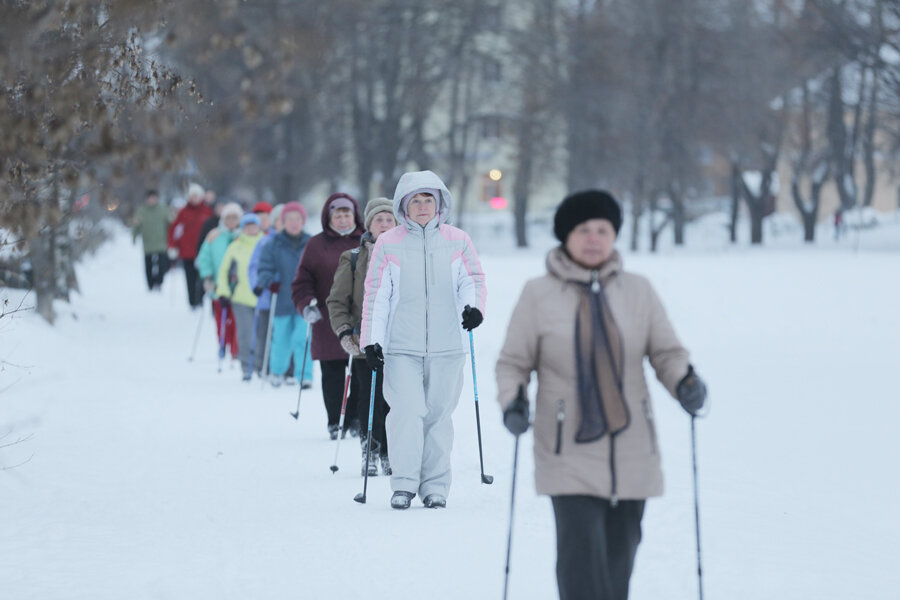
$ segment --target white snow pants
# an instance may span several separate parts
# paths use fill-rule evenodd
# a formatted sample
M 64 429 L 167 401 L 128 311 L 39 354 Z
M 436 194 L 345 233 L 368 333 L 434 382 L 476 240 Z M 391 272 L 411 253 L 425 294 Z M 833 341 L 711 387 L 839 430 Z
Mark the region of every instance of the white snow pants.
M 391 490 L 418 493 L 421 498 L 434 493 L 447 497 L 451 481 L 451 463 L 450 456 L 453 437 L 452 414 L 458 403 L 461 391 L 466 355 L 419 356 L 385 354 L 383 395 L 391 410 L 386 417 L 386 430 L 392 471 Z

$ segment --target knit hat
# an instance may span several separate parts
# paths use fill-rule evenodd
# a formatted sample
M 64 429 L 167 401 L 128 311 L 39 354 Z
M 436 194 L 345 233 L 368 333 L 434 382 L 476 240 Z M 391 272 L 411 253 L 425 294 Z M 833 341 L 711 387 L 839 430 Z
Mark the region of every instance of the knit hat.
M 204 191 L 203 187 L 196 183 L 190 183 L 188 189 L 188 194 L 187 192 L 188 197 L 197 196 L 203 196 L 205 192 Z
M 260 201 L 255 204 L 251 212 L 256 213 L 272 213 L 272 207 L 270 203 L 264 201 Z
M 364 217 L 365 229 L 369 230 L 371 226 L 371 222 L 378 213 L 385 212 L 390 212 L 393 216 L 393 201 L 384 197 L 379 197 L 368 202 L 365 209 Z
M 301 203 L 295 201 L 285 203 L 281 214 L 282 218 L 286 216 L 288 212 L 297 212 L 301 214 L 306 221 L 307 217 L 307 214 L 305 209 Z
M 587 190 L 571 194 L 564 199 L 557 209 L 554 219 L 554 234 L 562 243 L 566 242 L 569 233 L 580 224 L 591 219 L 605 219 L 609 221 L 618 235 L 622 222 L 622 216 L 621 209 L 618 203 L 609 192 L 598 190 Z
M 235 202 L 228 202 L 223 208 L 221 214 L 222 219 L 231 214 L 236 216 L 240 218 L 243 214 L 243 210 L 239 204 Z
M 345 197 L 339 197 L 332 201 L 329 207 L 329 214 L 333 213 L 336 209 L 343 208 L 349 209 L 352 213 L 355 207 L 353 202 L 349 199 Z
M 240 222 L 240 229 L 250 224 L 254 224 L 260 226 L 261 223 L 259 218 L 256 214 L 251 212 L 252 213 L 247 213 L 242 216 Z

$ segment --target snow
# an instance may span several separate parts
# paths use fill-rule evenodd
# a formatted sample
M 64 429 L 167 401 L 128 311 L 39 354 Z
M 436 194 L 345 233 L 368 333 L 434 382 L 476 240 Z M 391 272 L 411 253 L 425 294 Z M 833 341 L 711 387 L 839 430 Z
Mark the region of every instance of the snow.
M 341 445 L 338 474 L 330 474 L 335 444 L 327 440 L 319 384 L 302 395 L 300 421 L 290 419 L 298 388 L 263 389 L 258 382 L 241 383 L 238 368 L 217 373 L 212 319 L 205 317 L 197 360 L 187 361 L 200 314 L 187 311 L 182 273 L 170 274 L 161 294 L 145 292 L 140 252 L 124 230 L 78 269 L 83 295 L 57 307 L 59 319 L 53 328 L 31 314 L 0 318 L 1 445 L 34 436 L 0 450 L 1 470 L 0 571 L 4 599 L 436 598 L 499 598 L 503 588 L 513 441 L 501 425 L 492 372 L 509 315 L 525 279 L 541 274 L 549 235 L 532 251 L 482 251 L 489 287 L 487 319 L 475 337 L 486 472 L 495 475 L 492 487 L 480 483 L 470 370 L 455 417 L 454 482 L 446 510 L 391 511 L 387 478 L 370 478 L 366 506 L 352 501 L 362 486 L 358 444 L 348 437 Z M 697 424 L 704 586 L 709 599 L 897 599 L 900 530 L 897 424 L 900 414 L 897 392 L 900 272 L 900 223 L 886 218 L 877 228 L 879 243 L 833 243 L 824 227 L 814 248 L 797 241 L 721 252 L 720 225 L 693 224 L 687 233 L 691 247 L 657 256 L 625 253 L 626 268 L 650 277 L 711 392 L 711 413 Z M 658 422 L 667 488 L 663 498 L 649 500 L 632 585 L 632 600 L 697 598 L 689 420 L 648 371 Z M 549 499 L 534 495 L 530 432 L 521 443 L 509 598 L 555 598 L 555 534 Z M 16 305 L 22 292 L 0 289 Z

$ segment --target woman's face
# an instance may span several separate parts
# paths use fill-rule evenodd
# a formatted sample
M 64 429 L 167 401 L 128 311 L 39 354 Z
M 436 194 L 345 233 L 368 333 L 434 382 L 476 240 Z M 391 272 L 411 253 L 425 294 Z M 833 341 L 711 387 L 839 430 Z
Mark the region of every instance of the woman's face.
M 397 224 L 394 216 L 392 213 L 384 211 L 377 214 L 372 221 L 369 230 L 375 240 L 376 240 L 380 234 L 394 228 Z
M 595 269 L 605 262 L 612 254 L 617 236 L 611 222 L 605 219 L 591 219 L 581 223 L 570 232 L 565 243 L 565 247 L 569 255 L 580 265 L 586 268 Z
M 254 223 L 247 223 L 243 228 L 243 233 L 249 236 L 256 236 L 260 231 L 260 226 Z
M 415 222 L 424 227 L 435 217 L 437 211 L 435 198 L 432 195 L 424 193 L 417 193 L 408 201 L 407 210 L 408 216 Z
M 292 210 L 283 216 L 284 228 L 289 235 L 296 236 L 301 233 L 305 224 L 305 219 L 300 212 Z
M 240 216 L 233 213 L 228 213 L 223 219 L 225 227 L 230 231 L 234 231 L 239 226 L 240 220 Z
M 330 227 L 336 231 L 346 231 L 354 226 L 354 212 L 347 208 L 337 208 L 330 214 Z
M 267 231 L 270 227 L 271 221 L 271 217 L 270 213 L 262 212 L 258 212 L 260 213 L 256 213 L 260 220 L 260 230 Z

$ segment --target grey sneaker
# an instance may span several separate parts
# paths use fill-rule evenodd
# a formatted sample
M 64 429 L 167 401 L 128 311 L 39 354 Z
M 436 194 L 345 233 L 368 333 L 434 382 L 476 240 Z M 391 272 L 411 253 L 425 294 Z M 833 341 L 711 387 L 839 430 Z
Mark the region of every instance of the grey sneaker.
M 395 491 L 391 499 L 391 507 L 395 509 L 399 509 L 401 510 L 410 508 L 411 500 L 415 497 L 415 493 L 403 491 Z
M 446 498 L 439 494 L 428 494 L 423 500 L 424 506 L 428 508 L 446 508 Z

